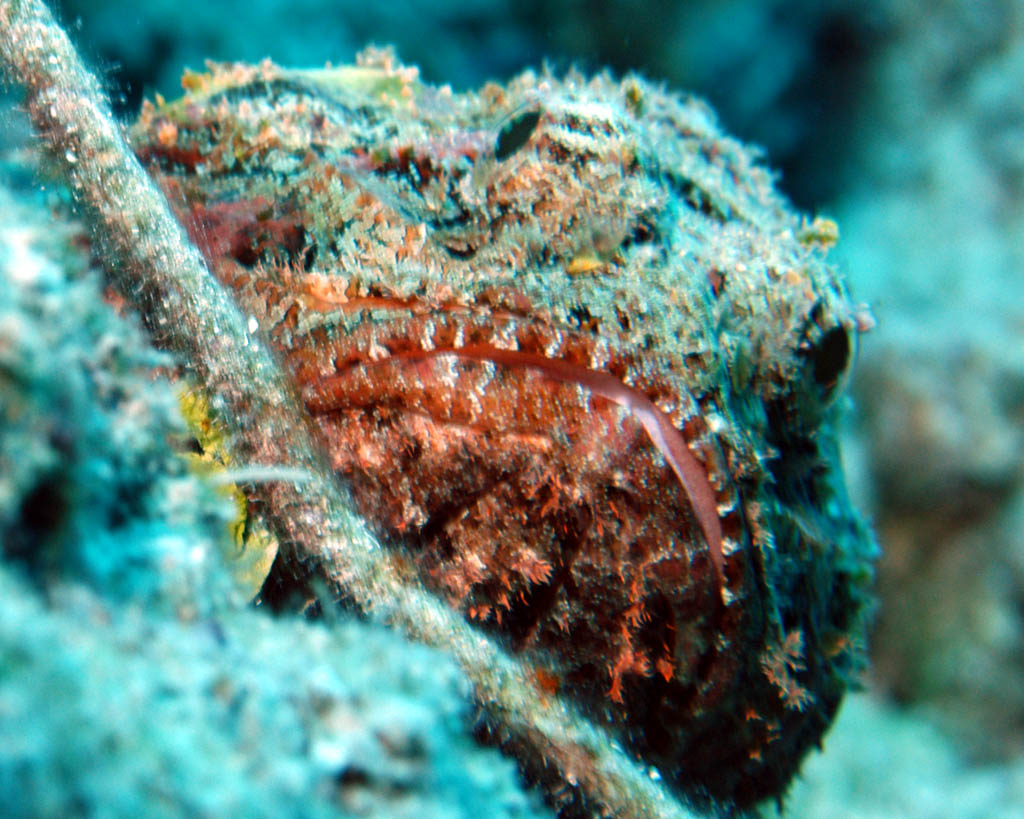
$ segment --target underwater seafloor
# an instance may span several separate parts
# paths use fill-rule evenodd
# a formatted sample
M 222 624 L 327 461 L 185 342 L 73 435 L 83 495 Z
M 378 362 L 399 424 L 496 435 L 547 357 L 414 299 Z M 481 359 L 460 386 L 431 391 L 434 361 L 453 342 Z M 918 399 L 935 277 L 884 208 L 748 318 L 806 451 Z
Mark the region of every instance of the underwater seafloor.
M 208 58 L 306 66 L 348 62 L 367 43 L 390 44 L 429 81 L 464 90 L 548 60 L 555 69 L 635 71 L 709 99 L 728 133 L 760 146 L 798 209 L 836 219 L 842 235 L 832 254 L 858 300 L 870 304 L 877 326 L 862 338 L 844 418 L 844 464 L 853 497 L 873 523 L 883 552 L 877 567 L 878 600 L 863 691 L 848 696 L 819 753 L 811 753 L 783 804 L 786 817 L 1019 816 L 1024 810 L 1024 98 L 1024 10 L 1016 0 L 761 2 L 540 3 L 478 0 L 368 4 L 211 2 L 201 10 L 168 3 L 64 2 L 57 11 L 87 60 L 100 71 L 122 116 L 134 119 L 142 96 L 178 97 L 181 71 Z M 11 816 L 241 815 L 358 816 L 550 816 L 538 795 L 522 790 L 512 761 L 472 741 L 464 679 L 446 658 L 367 625 L 278 621 L 237 603 L 245 594 L 212 571 L 233 508 L 165 446 L 168 438 L 185 437 L 178 398 L 149 372 L 168 363 L 105 305 L 70 224 L 53 225 L 68 196 L 43 172 L 43 188 L 14 87 L 0 117 L 0 537 L 0 805 Z

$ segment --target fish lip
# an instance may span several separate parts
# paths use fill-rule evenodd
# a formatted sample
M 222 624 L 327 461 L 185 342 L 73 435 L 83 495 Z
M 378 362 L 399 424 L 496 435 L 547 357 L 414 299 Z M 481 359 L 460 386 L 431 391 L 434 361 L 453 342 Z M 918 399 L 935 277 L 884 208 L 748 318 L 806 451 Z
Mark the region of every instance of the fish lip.
M 638 389 L 633 388 L 606 371 L 586 368 L 558 359 L 536 354 L 477 344 L 460 347 L 440 348 L 392 353 L 374 361 L 352 362 L 347 367 L 381 365 L 391 362 L 424 360 L 447 355 L 512 367 L 524 367 L 538 371 L 551 380 L 580 385 L 628 410 L 643 427 L 651 444 L 658 450 L 671 468 L 684 492 L 700 528 L 710 556 L 715 584 L 720 596 L 726 593 L 725 573 L 724 536 L 717 508 L 718 502 L 706 468 L 689 446 L 682 432 L 675 428 L 668 416 Z M 315 395 L 330 387 L 332 377 L 327 377 L 306 392 L 307 405 L 316 404 Z

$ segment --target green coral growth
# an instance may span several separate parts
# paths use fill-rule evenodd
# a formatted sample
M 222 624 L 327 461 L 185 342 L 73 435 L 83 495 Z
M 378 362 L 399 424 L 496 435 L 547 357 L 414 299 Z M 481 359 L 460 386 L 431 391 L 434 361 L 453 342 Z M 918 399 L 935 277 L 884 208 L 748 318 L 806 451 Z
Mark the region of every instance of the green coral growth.
M 233 462 L 228 444 L 228 432 L 216 418 L 205 393 L 197 388 L 182 386 L 178 392 L 180 406 L 197 451 L 188 451 L 186 455 L 196 473 L 207 477 L 218 484 L 218 491 L 232 502 L 235 514 L 229 525 L 230 541 L 224 544 L 223 557 L 230 572 L 242 592 L 250 600 L 257 595 L 277 554 L 278 542 L 264 525 L 249 512 L 247 495 L 232 479 Z

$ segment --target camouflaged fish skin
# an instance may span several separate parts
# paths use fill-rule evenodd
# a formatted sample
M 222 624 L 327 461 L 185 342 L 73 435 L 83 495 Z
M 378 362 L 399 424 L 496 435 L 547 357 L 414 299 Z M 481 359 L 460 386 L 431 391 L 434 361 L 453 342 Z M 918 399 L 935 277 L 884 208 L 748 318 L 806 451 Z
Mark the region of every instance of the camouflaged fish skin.
M 298 71 L 271 65 L 210 65 L 207 74 L 186 74 L 184 99 L 146 105 L 132 135 L 136 149 L 215 272 L 280 354 L 320 431 L 334 468 L 371 524 L 426 585 L 535 668 L 539 690 L 569 701 L 610 730 L 693 804 L 744 807 L 782 793 L 809 748 L 820 742 L 846 687 L 861 668 L 875 542 L 847 500 L 836 448 L 835 409 L 866 320 L 824 258 L 836 232 L 828 220 L 808 221 L 793 213 L 751 151 L 723 135 L 707 107 L 634 78 L 533 75 L 464 95 L 424 84 L 387 52 L 366 52 L 356 66 Z

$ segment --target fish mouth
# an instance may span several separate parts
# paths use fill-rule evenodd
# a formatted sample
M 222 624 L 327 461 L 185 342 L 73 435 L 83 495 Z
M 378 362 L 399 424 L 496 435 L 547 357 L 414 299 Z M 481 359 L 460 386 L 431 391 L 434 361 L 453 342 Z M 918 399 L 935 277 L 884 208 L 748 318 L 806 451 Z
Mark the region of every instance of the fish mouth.
M 774 534 L 774 547 L 765 560 L 766 580 L 780 602 L 777 618 L 784 629 L 802 628 L 809 647 L 808 654 L 832 658 L 836 673 L 847 678 L 855 675 L 861 661 L 860 651 L 837 651 L 834 646 L 847 635 L 864 633 L 871 610 L 872 566 L 880 551 L 870 529 L 850 501 L 840 457 L 834 417 L 810 430 L 787 420 L 791 409 L 782 403 L 768 407 L 770 444 L 776 456 L 766 462 L 771 480 L 765 481 L 766 517 Z
M 704 465 L 690 449 L 682 432 L 674 426 L 668 416 L 640 391 L 630 387 L 611 374 L 534 353 L 507 350 L 479 344 L 460 347 L 403 353 L 372 363 L 370 367 L 396 362 L 408 364 L 448 356 L 471 362 L 486 362 L 506 368 L 525 368 L 551 381 L 578 386 L 626 410 L 644 430 L 650 443 L 670 466 L 688 500 L 710 556 L 716 587 L 724 588 L 723 528 L 717 512 L 718 501 Z M 318 380 L 303 396 L 307 406 L 315 416 L 338 404 L 335 397 L 345 379 L 345 372 Z

